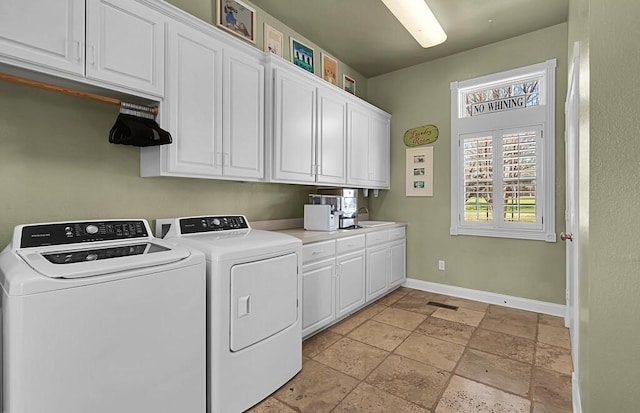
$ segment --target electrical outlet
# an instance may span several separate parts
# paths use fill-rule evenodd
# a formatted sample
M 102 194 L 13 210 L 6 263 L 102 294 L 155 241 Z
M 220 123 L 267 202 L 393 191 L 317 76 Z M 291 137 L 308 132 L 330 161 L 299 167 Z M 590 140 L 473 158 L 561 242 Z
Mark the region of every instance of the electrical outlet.
M 443 260 L 439 260 L 438 263 L 438 268 L 440 271 L 444 271 L 445 269 L 445 261 Z

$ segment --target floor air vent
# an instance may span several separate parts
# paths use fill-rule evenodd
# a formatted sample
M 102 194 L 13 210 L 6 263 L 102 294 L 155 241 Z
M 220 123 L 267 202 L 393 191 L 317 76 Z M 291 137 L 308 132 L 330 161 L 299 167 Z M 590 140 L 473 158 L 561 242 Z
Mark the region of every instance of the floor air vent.
M 444 308 L 452 310 L 457 311 L 459 307 L 442 303 L 430 301 L 426 304 L 433 306 Z

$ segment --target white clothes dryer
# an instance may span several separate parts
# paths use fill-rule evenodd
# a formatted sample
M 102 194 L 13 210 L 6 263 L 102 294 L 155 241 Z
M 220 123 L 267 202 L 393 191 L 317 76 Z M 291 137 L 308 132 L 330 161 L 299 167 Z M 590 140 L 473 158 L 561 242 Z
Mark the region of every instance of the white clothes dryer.
M 176 218 L 156 221 L 156 235 L 162 234 L 167 241 L 202 251 L 206 256 L 207 275 L 207 330 L 208 352 L 207 379 L 208 397 L 208 413 L 235 413 L 244 411 L 260 401 L 283 385 L 302 368 L 301 305 L 301 284 L 302 244 L 299 239 L 281 233 L 251 229 L 244 215 Z
M 12 241 L 0 254 L 1 315 L 2 393 L 2 413 L 173 413 L 178 412 L 203 413 L 206 407 L 205 290 L 205 265 L 202 253 L 154 239 L 146 220 L 103 220 L 22 225 L 15 227 Z

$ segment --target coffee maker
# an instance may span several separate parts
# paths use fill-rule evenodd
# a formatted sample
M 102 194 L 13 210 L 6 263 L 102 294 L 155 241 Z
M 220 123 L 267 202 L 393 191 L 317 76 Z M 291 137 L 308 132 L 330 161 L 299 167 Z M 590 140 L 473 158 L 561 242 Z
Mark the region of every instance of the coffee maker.
M 357 228 L 357 213 L 358 209 L 357 205 L 358 189 L 336 188 L 328 188 L 326 189 L 318 189 L 316 194 L 309 194 L 309 204 L 327 204 L 332 205 L 332 210 L 339 213 L 338 229 Z

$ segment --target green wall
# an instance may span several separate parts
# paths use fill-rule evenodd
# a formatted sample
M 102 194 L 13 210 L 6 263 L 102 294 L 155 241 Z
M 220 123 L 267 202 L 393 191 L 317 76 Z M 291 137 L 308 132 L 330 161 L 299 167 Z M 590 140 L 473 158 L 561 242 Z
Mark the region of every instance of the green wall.
M 108 144 L 108 133 L 117 116 L 118 109 L 109 105 L 8 83 L 0 82 L 0 209 L 0 244 L 8 244 L 14 226 L 18 224 L 76 219 L 123 218 L 156 218 L 188 215 L 236 213 L 246 214 L 250 220 L 261 220 L 300 217 L 310 187 L 304 186 L 177 178 L 141 178 L 139 171 L 139 148 Z
M 381 191 L 379 198 L 369 198 L 369 208 L 374 218 L 404 221 L 408 222 L 408 276 L 415 279 L 563 304 L 565 303 L 565 256 L 563 243 L 449 235 L 450 219 L 450 170 L 451 166 L 450 133 L 450 83 L 545 61 L 554 58 L 558 59 L 556 74 L 556 230 L 560 232 L 564 225 L 564 118 L 563 114 L 567 83 L 567 24 L 562 24 L 535 32 L 430 62 L 369 79 L 369 101 L 392 114 L 391 131 L 391 191 Z M 405 148 L 402 136 L 407 129 L 433 123 L 439 128 L 439 138 L 434 144 L 434 197 L 405 197 Z M 446 260 L 446 271 L 437 271 L 438 259 Z
M 609 2 L 598 0 L 572 0 L 569 21 L 571 46 L 575 40 L 581 41 L 581 59 L 584 69 L 580 81 L 588 81 L 588 87 L 581 94 L 580 180 L 581 202 L 580 216 L 585 218 L 580 224 L 580 279 L 581 295 L 579 377 L 582 411 L 586 413 L 615 412 L 636 412 L 640 403 L 638 385 L 640 381 L 640 335 L 638 328 L 640 317 L 640 244 L 637 240 L 640 224 L 634 212 L 640 201 L 640 193 L 635 182 L 640 174 L 640 147 L 636 143 L 639 130 L 639 120 L 637 98 L 640 82 L 637 69 L 640 65 L 640 54 L 635 40 L 640 38 L 640 4 L 635 0 L 619 0 L 613 8 Z

